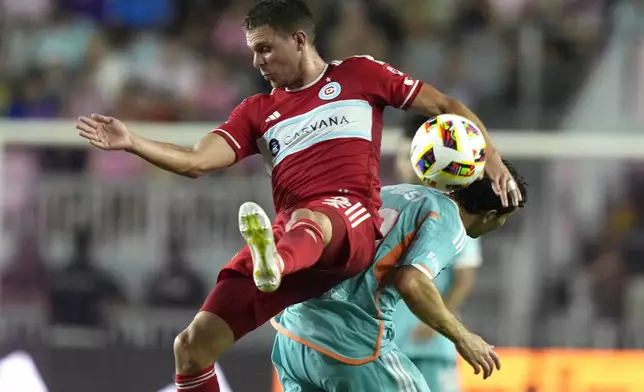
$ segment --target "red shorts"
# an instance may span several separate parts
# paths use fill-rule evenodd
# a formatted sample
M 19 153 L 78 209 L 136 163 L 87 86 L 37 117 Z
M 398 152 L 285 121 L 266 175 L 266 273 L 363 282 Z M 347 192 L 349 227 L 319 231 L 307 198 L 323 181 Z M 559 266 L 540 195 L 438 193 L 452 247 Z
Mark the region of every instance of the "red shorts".
M 292 212 L 300 207 L 323 213 L 331 220 L 333 233 L 331 241 L 325 248 L 319 262 L 314 267 L 283 276 L 279 289 L 272 293 L 261 292 L 255 286 L 252 276 L 253 266 L 249 248 L 245 246 L 220 272 L 217 282 L 201 309 L 215 314 L 222 318 L 232 330 L 236 340 L 260 326 L 289 306 L 320 296 L 343 281 L 365 271 L 372 263 L 375 252 L 375 241 L 381 236 L 377 227 L 380 217 L 373 218 L 357 198 L 342 196 L 333 196 L 319 199 L 285 212 L 278 213 L 273 225 L 273 231 L 276 243 L 284 234 Z

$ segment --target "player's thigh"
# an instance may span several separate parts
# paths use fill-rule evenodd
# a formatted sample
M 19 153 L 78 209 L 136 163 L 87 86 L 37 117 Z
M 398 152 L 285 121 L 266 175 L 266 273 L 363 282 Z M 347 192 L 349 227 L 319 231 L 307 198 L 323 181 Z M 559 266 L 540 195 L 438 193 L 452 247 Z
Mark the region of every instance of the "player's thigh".
M 356 367 L 342 363 L 298 342 L 278 333 L 273 350 L 273 362 L 280 376 L 280 381 L 285 391 L 305 391 L 309 392 L 326 391 L 342 392 L 357 391 L 379 391 L 376 384 L 367 382 L 371 376 L 364 375 L 364 372 L 357 371 Z
M 219 274 L 217 282 L 209 294 L 201 308 L 202 311 L 215 314 L 225 321 L 231 329 L 236 340 L 260 326 L 255 317 L 257 303 L 261 292 L 256 288 L 252 276 L 252 258 L 248 247 L 244 247 L 226 265 Z
M 234 336 L 235 341 L 262 325 L 256 322 L 255 311 L 258 293 L 252 277 L 234 272 L 232 272 L 219 280 L 209 294 L 201 308 L 201 311 L 212 313 L 218 316 L 228 325 Z
M 332 198 L 324 198 L 308 203 L 305 207 L 313 211 L 324 214 L 331 221 L 332 235 L 330 243 L 326 246 L 318 265 L 321 268 L 327 269 L 342 270 L 347 278 L 352 277 L 365 270 L 371 265 L 375 251 L 375 244 L 377 231 L 373 218 L 364 206 L 356 199 L 341 196 Z
M 271 358 L 276 370 L 280 384 L 284 392 L 320 392 L 322 391 L 311 381 L 307 367 L 312 365 L 306 363 L 311 356 L 310 349 L 282 335 L 278 334 L 275 339 Z
M 414 359 L 413 361 L 420 371 L 425 379 L 429 387 L 432 392 L 459 392 L 459 379 L 456 364 L 452 362 L 427 359 Z
M 379 374 L 381 374 L 380 381 L 385 386 L 380 390 L 387 391 L 407 391 L 430 392 L 428 385 L 420 371 L 408 357 L 397 350 L 392 350 L 386 354 L 382 355 L 373 363 L 378 365 Z

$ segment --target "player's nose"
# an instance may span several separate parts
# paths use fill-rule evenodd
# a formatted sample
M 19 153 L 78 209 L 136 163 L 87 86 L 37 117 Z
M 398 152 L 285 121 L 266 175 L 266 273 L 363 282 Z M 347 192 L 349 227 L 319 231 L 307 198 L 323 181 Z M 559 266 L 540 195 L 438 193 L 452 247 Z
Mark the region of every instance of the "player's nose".
M 260 69 L 264 64 L 265 66 L 265 62 L 262 55 L 257 53 L 254 53 L 253 61 L 253 65 L 255 69 Z

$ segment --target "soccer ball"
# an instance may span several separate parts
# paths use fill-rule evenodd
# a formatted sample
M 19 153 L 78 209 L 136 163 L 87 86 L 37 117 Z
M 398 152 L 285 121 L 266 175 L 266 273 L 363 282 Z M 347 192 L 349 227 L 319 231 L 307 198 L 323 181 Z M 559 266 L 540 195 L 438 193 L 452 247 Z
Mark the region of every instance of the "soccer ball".
M 429 186 L 445 192 L 461 189 L 469 185 L 480 177 L 484 169 L 486 154 L 486 143 L 482 133 L 474 123 L 460 116 L 448 114 L 443 114 L 430 119 L 420 126 L 412 140 L 410 157 L 414 170 L 420 179 Z

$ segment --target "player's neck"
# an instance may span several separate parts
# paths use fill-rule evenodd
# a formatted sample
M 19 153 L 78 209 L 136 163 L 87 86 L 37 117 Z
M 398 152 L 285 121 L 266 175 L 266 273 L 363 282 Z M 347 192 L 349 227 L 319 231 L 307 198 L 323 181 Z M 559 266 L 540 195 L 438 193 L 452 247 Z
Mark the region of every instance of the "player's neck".
M 471 226 L 475 223 L 476 219 L 476 216 L 469 213 L 459 206 L 459 213 L 461 221 L 466 231 L 467 232 Z
M 299 89 L 310 84 L 319 79 L 321 74 L 325 71 L 327 65 L 323 59 L 316 53 L 311 53 L 304 61 L 302 69 L 302 74 L 300 78 L 297 83 L 291 86 L 288 86 L 287 90 L 292 90 Z

